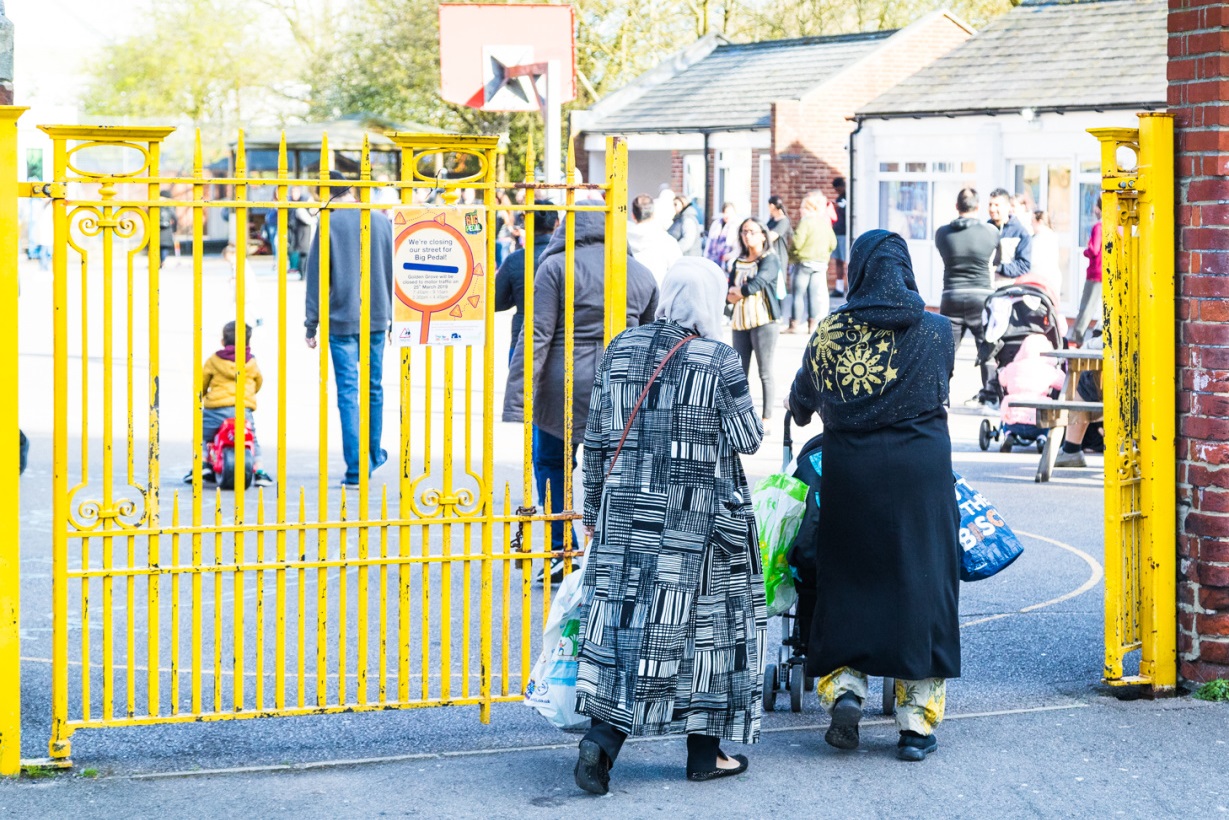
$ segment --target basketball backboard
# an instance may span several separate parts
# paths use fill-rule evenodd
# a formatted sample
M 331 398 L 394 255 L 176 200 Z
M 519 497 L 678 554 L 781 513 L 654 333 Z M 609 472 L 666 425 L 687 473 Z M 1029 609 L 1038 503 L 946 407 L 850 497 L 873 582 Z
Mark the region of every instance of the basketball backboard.
M 471 4 L 443 3 L 439 5 L 441 95 L 445 101 L 490 111 L 534 111 L 539 109 L 539 98 L 546 97 L 545 70 L 533 71 L 529 67 L 557 63 L 559 70 L 559 87 L 563 103 L 575 99 L 574 12 L 570 5 L 538 4 Z

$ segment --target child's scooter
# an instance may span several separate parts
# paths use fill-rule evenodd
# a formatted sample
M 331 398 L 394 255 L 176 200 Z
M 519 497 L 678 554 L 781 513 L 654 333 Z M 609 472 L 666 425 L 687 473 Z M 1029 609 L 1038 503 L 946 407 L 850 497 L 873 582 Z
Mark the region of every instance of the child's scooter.
M 236 441 L 236 429 L 235 418 L 224 419 L 208 449 L 210 463 L 219 486 L 223 489 L 235 489 Z M 254 437 L 252 429 L 244 422 L 244 447 L 245 451 L 244 466 L 243 489 L 250 487 L 253 479 Z

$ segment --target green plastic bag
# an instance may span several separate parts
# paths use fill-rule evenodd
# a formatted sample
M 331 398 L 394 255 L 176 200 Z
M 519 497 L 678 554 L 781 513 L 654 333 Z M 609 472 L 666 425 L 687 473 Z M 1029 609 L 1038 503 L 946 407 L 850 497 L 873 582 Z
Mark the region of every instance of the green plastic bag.
M 790 608 L 797 599 L 792 572 L 786 557 L 801 524 L 805 512 L 807 485 L 801 480 L 779 473 L 769 476 L 757 483 L 753 492 L 753 508 L 757 527 L 764 574 L 767 611 L 769 617 L 780 615 Z

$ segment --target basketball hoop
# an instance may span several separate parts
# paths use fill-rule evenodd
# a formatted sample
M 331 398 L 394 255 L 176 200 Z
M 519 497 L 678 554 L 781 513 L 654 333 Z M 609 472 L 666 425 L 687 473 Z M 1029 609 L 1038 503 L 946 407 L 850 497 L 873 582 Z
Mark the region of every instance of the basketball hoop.
M 558 184 L 562 175 L 562 104 L 575 99 L 575 19 L 572 6 L 537 4 L 466 4 L 444 3 L 439 6 L 440 40 L 441 95 L 446 101 L 487 111 L 540 111 L 544 117 L 546 135 L 544 176 L 547 183 Z

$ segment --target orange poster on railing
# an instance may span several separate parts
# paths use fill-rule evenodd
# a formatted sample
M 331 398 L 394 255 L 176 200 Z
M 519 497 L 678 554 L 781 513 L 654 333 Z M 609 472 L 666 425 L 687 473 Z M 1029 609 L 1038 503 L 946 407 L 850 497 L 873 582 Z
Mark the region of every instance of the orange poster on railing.
M 484 341 L 486 277 L 485 264 L 486 254 L 485 211 L 475 206 L 441 206 L 397 209 L 393 213 L 393 275 L 394 281 L 393 330 L 397 346 L 441 345 L 481 345 Z

